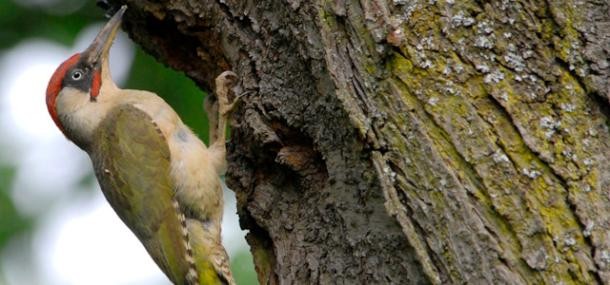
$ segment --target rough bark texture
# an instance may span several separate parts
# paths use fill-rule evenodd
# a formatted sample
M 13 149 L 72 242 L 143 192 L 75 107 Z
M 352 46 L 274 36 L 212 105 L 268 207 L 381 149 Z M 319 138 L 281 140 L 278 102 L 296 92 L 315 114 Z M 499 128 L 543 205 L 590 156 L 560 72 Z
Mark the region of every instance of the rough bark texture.
M 608 126 L 610 87 L 610 10 L 608 0 L 546 0 L 456 1 L 363 0 L 273 1 L 202 0 L 132 1 L 123 25 L 135 41 L 161 61 L 183 72 L 208 90 L 217 74 L 230 68 L 241 76 L 242 91 L 252 91 L 236 114 L 229 159 L 228 185 L 236 192 L 242 227 L 250 230 L 249 239 L 261 284 L 542 284 L 610 283 L 610 138 Z

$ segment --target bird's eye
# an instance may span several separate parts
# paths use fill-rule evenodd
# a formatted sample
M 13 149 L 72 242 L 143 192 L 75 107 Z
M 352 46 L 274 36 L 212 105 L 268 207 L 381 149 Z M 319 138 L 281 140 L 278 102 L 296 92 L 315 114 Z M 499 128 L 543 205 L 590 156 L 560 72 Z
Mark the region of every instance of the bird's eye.
M 80 70 L 77 70 L 73 71 L 73 72 L 71 76 L 73 80 L 79 80 L 83 78 L 83 72 Z

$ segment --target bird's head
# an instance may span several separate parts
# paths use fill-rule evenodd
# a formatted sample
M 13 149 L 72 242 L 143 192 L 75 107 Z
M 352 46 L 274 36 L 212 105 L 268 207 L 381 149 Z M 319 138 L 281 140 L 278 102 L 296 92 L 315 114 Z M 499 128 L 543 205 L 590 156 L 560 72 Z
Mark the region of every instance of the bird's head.
M 76 109 L 80 107 L 75 105 L 94 104 L 100 94 L 100 90 L 103 84 L 114 84 L 110 76 L 108 61 L 110 48 L 119 28 L 120 28 L 122 16 L 128 6 L 123 5 L 117 12 L 107 23 L 98 34 L 94 40 L 86 50 L 80 53 L 75 54 L 62 63 L 56 70 L 50 80 L 46 92 L 46 102 L 48 110 L 53 120 L 62 132 L 67 133 L 60 117 L 61 111 L 70 112 L 75 110 L 61 110 L 63 109 Z M 57 103 L 61 100 L 62 104 Z

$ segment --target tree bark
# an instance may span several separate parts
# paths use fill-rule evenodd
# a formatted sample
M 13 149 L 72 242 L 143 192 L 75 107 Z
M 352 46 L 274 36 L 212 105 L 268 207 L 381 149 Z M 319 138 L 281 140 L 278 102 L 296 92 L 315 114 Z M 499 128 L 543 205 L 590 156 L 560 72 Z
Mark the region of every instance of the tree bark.
M 610 8 L 607 0 L 526 1 L 522 0 L 475 1 L 396 0 L 274 1 L 201 0 L 129 1 L 124 26 L 134 40 L 163 63 L 184 72 L 204 89 L 211 90 L 214 77 L 229 68 L 241 76 L 240 90 L 251 92 L 234 116 L 227 181 L 237 196 L 241 227 L 250 231 L 248 238 L 261 284 L 553 284 L 610 283 L 610 136 L 608 126 L 610 87 Z

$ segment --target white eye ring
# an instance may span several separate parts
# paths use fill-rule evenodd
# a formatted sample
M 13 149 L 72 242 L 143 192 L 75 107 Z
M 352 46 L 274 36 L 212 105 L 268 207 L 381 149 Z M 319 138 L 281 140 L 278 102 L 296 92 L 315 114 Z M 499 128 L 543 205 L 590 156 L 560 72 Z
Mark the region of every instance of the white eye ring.
M 71 76 L 73 80 L 80 80 L 83 78 L 83 74 L 82 71 L 79 70 L 75 70 L 72 74 Z

